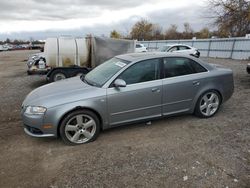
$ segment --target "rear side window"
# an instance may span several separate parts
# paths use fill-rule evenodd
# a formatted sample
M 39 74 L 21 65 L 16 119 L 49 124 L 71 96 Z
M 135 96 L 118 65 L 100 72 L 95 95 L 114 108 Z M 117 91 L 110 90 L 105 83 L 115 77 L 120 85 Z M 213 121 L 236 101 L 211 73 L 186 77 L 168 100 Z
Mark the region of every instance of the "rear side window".
M 150 81 L 159 79 L 160 78 L 159 61 L 160 63 L 159 59 L 150 59 L 148 60 L 142 61 L 135 64 L 130 67 L 123 72 L 118 78 L 123 79 L 126 83 L 127 85 L 132 84 Z
M 141 48 L 142 46 L 138 44 L 136 44 L 136 48 Z
M 179 50 L 186 50 L 191 49 L 189 47 L 185 46 L 179 46 Z
M 190 60 L 191 65 L 192 65 L 196 72 L 196 73 L 207 72 L 207 70 L 202 66 L 196 62 L 192 60 Z
M 165 78 L 167 78 L 179 76 L 193 74 L 207 71 L 206 69 L 196 62 L 192 60 L 187 58 L 177 57 L 169 58 L 164 58 L 164 68 Z

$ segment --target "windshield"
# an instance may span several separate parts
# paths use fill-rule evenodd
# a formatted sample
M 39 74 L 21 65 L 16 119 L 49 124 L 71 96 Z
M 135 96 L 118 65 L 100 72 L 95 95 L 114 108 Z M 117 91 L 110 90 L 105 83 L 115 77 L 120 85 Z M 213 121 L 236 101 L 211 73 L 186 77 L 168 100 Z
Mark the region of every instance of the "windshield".
M 164 46 L 161 48 L 161 52 L 165 52 L 172 46 Z
M 128 64 L 130 62 L 116 58 L 113 58 L 105 62 L 98 66 L 87 74 L 84 78 L 84 81 L 91 85 L 99 87 L 101 87 L 113 76 L 120 70 Z

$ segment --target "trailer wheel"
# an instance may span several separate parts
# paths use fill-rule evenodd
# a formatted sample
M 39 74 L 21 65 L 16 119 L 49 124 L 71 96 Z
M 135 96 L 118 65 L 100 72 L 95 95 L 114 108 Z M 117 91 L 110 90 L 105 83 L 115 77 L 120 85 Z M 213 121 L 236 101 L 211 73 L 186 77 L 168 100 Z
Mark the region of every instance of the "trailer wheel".
M 56 70 L 52 72 L 49 78 L 49 82 L 54 82 L 65 79 L 68 77 L 66 72 L 62 70 Z
M 83 70 L 75 72 L 75 76 L 80 76 L 88 74 L 87 73 L 87 71 Z

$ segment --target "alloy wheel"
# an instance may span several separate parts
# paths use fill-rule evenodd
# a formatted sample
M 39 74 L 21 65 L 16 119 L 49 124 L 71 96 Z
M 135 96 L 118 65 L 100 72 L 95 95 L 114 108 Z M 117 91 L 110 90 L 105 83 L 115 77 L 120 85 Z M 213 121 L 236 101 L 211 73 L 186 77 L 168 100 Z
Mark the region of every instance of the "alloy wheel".
M 88 142 L 94 135 L 96 131 L 96 123 L 94 119 L 88 115 L 84 114 L 80 114 L 75 116 L 74 115 L 71 119 L 70 118 L 66 124 L 65 129 L 65 135 L 69 141 L 70 140 L 73 143 L 79 144 Z
M 213 92 L 209 92 L 207 93 L 201 98 L 200 103 L 200 111 L 204 116 L 209 117 L 215 114 L 218 109 L 220 104 L 220 100 L 218 95 L 216 94 L 218 93 Z

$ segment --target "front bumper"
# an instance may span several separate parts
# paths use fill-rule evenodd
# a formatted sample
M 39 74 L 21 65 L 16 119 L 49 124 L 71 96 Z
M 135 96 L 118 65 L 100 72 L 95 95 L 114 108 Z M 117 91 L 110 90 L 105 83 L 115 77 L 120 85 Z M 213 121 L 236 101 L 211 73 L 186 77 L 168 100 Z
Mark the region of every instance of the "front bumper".
M 53 134 L 38 134 L 34 133 L 30 130 L 33 130 L 26 127 L 24 127 L 24 132 L 28 135 L 34 137 L 40 138 L 47 137 L 55 137 L 55 135 Z
M 38 69 L 37 67 L 33 66 L 31 67 L 29 67 L 27 71 L 27 74 L 29 75 L 33 74 L 32 75 L 34 74 L 39 75 L 45 75 L 50 71 L 47 69 Z
M 249 75 L 250 73 L 250 64 L 247 64 L 247 68 L 246 69 Z
M 22 114 L 22 118 L 24 127 L 24 132 L 30 136 L 35 137 L 57 137 L 57 131 L 56 127 L 52 126 L 50 127 L 52 128 L 47 128 L 43 125 L 47 125 L 46 124 L 44 121 L 44 115 L 35 115 L 25 114 L 23 111 L 25 110 L 23 110 L 21 116 Z M 48 123 L 47 124 L 48 126 Z

